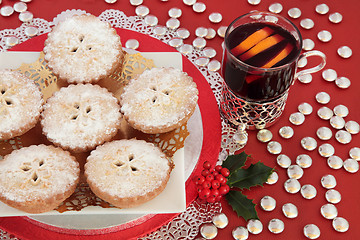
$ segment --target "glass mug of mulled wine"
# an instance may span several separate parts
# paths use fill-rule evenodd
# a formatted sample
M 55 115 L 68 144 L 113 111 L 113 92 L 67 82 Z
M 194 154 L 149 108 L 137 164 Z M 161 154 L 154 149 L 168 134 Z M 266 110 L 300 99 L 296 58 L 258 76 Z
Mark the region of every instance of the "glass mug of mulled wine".
M 236 126 L 245 124 L 248 129 L 260 129 L 271 126 L 279 117 L 284 110 L 290 87 L 299 76 L 316 72 L 321 70 L 326 65 L 326 58 L 323 53 L 315 50 L 301 53 L 302 47 L 302 38 L 299 30 L 292 22 L 281 16 L 271 13 L 254 11 L 241 16 L 234 20 L 229 26 L 225 34 L 224 45 L 224 50 L 222 62 L 222 75 L 224 79 L 222 86 L 222 98 L 220 106 L 224 117 L 232 124 Z M 321 58 L 321 63 L 315 67 L 297 72 L 298 61 L 311 56 L 317 56 Z

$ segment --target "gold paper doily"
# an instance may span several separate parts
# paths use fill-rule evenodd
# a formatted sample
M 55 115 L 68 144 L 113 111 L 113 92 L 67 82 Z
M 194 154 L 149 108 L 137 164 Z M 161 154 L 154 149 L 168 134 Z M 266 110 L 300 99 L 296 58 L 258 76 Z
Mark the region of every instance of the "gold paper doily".
M 186 124 L 177 129 L 167 133 L 161 134 L 145 134 L 130 127 L 125 120 L 122 120 L 121 127 L 114 139 L 125 139 L 135 138 L 145 140 L 153 143 L 161 148 L 165 152 L 167 156 L 171 158 L 177 150 L 183 148 L 185 139 L 189 135 Z M 126 54 L 123 67 L 105 79 L 100 80 L 97 84 L 108 89 L 116 98 L 120 99 L 123 88 L 131 79 L 145 70 L 155 67 L 153 60 L 144 58 L 139 52 L 135 54 Z M 106 208 L 113 207 L 113 206 L 97 197 L 92 193 L 83 176 L 83 167 L 90 152 L 77 154 L 71 153 L 76 157 L 80 164 L 81 170 L 81 180 L 74 194 L 71 196 L 55 209 L 59 212 L 74 211 L 79 211 L 88 206 L 100 206 Z M 40 56 L 36 62 L 29 64 L 23 64 L 16 70 L 24 74 L 34 81 L 39 87 L 43 95 L 44 101 L 50 97 L 54 92 L 67 85 L 64 81 L 59 80 L 48 67 L 44 58 L 44 53 L 41 51 Z M 35 127 L 23 135 L 9 140 L 0 141 L 0 159 L 14 150 L 32 145 L 43 144 L 51 144 L 42 133 L 39 122 Z

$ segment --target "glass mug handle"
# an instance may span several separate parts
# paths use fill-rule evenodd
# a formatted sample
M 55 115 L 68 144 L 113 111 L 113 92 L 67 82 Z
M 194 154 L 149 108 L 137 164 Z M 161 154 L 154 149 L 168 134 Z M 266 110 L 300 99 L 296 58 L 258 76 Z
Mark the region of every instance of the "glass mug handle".
M 305 52 L 301 54 L 298 60 L 299 61 L 304 58 L 306 58 L 312 56 L 317 56 L 321 58 L 321 62 L 320 64 L 316 66 L 296 73 L 295 75 L 295 79 L 296 79 L 301 76 L 307 74 L 309 74 L 317 72 L 324 68 L 324 67 L 326 64 L 326 58 L 325 54 L 321 52 L 316 50 L 312 50 L 312 51 Z

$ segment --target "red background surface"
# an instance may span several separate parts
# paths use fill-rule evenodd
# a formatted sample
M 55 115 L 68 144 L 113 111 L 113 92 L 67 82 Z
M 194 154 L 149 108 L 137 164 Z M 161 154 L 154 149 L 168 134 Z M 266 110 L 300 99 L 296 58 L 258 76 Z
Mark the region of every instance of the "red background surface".
M 334 82 L 326 82 L 321 77 L 321 73 L 313 74 L 313 83 L 307 84 L 295 83 L 290 92 L 289 99 L 282 117 L 277 123 L 270 128 L 274 135 L 274 139 L 280 142 L 283 147 L 283 153 L 289 155 L 294 165 L 296 156 L 303 153 L 309 154 L 313 160 L 313 166 L 305 170 L 304 176 L 299 180 L 301 184 L 311 184 L 315 186 L 318 192 L 317 197 L 311 200 L 306 200 L 299 194 L 289 194 L 284 191 L 283 184 L 287 178 L 286 171 L 276 166 L 276 156 L 269 154 L 266 149 L 266 144 L 261 143 L 256 140 L 256 131 L 249 132 L 249 141 L 244 149 L 247 154 L 251 154 L 254 162 L 261 161 L 269 166 L 276 167 L 280 178 L 277 184 L 254 188 L 244 193 L 256 203 L 265 195 L 273 196 L 277 201 L 277 206 L 273 212 L 265 212 L 257 207 L 259 216 L 264 225 L 264 231 L 258 235 L 251 235 L 249 239 L 304 239 L 303 228 L 306 224 L 312 223 L 317 225 L 321 231 L 321 239 L 357 239 L 360 234 L 359 224 L 360 208 L 359 173 L 350 174 L 343 169 L 335 170 L 329 168 L 325 158 L 321 157 L 316 151 L 309 152 L 301 148 L 300 141 L 303 137 L 310 136 L 318 140 L 318 145 L 325 143 L 316 137 L 316 129 L 322 126 L 330 126 L 328 121 L 320 120 L 315 113 L 322 106 L 315 101 L 315 94 L 323 90 L 331 95 L 331 101 L 325 106 L 332 108 L 340 103 L 348 107 L 351 113 L 344 120 L 353 120 L 360 122 L 359 94 L 360 84 L 358 80 L 359 46 L 360 35 L 358 31 L 358 18 L 360 2 L 356 0 L 347 0 L 341 1 L 331 0 L 327 1 L 311 0 L 288 0 L 270 1 L 262 0 L 260 4 L 256 6 L 249 5 L 246 0 L 228 0 L 224 1 L 210 0 L 203 1 L 207 7 L 205 13 L 195 13 L 191 7 L 184 5 L 181 0 L 171 0 L 164 2 L 157 0 L 144 0 L 144 4 L 150 8 L 150 13 L 158 17 L 160 25 L 164 25 L 168 17 L 167 11 L 172 7 L 182 8 L 181 26 L 190 30 L 191 35 L 184 43 L 191 43 L 195 36 L 195 29 L 200 26 L 217 28 L 222 25 L 227 25 L 238 16 L 253 10 L 267 10 L 269 5 L 275 2 L 281 3 L 284 8 L 280 15 L 285 16 L 290 8 L 297 7 L 301 9 L 302 13 L 301 17 L 292 21 L 299 27 L 300 19 L 311 18 L 315 23 L 314 28 L 309 30 L 299 28 L 304 38 L 311 38 L 315 43 L 315 49 L 324 52 L 327 56 L 327 67 L 336 70 L 339 76 L 344 76 L 350 79 L 353 85 L 348 89 L 339 89 Z M 135 15 L 135 8 L 126 0 L 120 0 L 114 4 L 107 4 L 101 0 L 56 1 L 44 0 L 35 0 L 28 4 L 28 9 L 37 17 L 50 21 L 58 14 L 68 9 L 82 9 L 97 16 L 106 9 L 111 8 L 121 10 L 128 16 Z M 320 213 L 320 207 L 327 202 L 324 196 L 326 190 L 320 186 L 320 178 L 326 174 L 333 174 L 337 180 L 336 188 L 342 195 L 342 201 L 336 205 L 339 215 L 347 219 L 350 224 L 350 229 L 345 233 L 338 233 L 331 227 L 331 220 L 324 219 Z M 279 127 L 292 124 L 287 120 L 290 114 L 297 111 L 297 106 L 303 102 L 308 102 L 313 106 L 314 111 L 301 126 L 293 126 L 295 133 L 294 137 L 289 140 L 282 139 L 278 134 Z M 245 220 L 236 216 L 225 202 L 223 202 L 223 212 L 227 214 L 230 220 L 229 226 L 219 231 L 217 239 L 232 239 L 231 230 L 238 226 L 246 226 Z M 327 142 L 331 143 L 335 148 L 335 154 L 345 160 L 348 156 L 348 151 L 353 147 L 360 147 L 360 134 L 356 134 L 350 144 L 342 145 L 333 138 Z M 274 235 L 267 230 L 267 224 L 271 218 L 279 218 L 285 222 L 285 231 L 278 235 Z M 299 208 L 299 216 L 294 219 L 286 219 L 281 211 L 281 206 L 288 201 L 293 203 Z M 0 17 L 0 29 L 15 28 L 21 24 L 17 17 L 17 13 L 10 17 Z M 208 45 L 216 49 L 218 54 L 215 58 L 220 61 L 222 53 L 221 46 L 223 38 L 217 37 L 208 41 Z M 336 50 L 343 45 L 349 46 L 353 51 L 352 58 L 344 59 L 337 55 Z M 322 30 L 329 30 L 332 34 L 332 40 L 327 43 L 320 42 L 315 35 Z M 217 24 L 210 23 L 207 16 L 213 12 L 220 12 L 223 16 L 222 22 Z M 315 6 L 321 3 L 325 3 L 331 8 L 327 15 L 320 15 L 315 12 Z M 343 21 L 337 25 L 328 20 L 329 13 L 340 12 L 343 16 Z M 16 1 L 3 0 L 2 6 L 6 4 L 12 4 Z M 139 51 L 145 50 L 140 43 Z M 127 37 L 121 36 L 125 42 Z

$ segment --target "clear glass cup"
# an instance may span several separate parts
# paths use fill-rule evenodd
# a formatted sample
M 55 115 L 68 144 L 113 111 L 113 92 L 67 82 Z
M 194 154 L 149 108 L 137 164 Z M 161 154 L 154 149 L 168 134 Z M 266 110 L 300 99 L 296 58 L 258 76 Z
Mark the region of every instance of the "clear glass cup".
M 224 50 L 222 62 L 222 75 L 224 79 L 222 87 L 222 97 L 221 105 L 222 113 L 233 125 L 245 124 L 248 129 L 261 129 L 272 125 L 280 116 L 284 109 L 290 87 L 299 76 L 320 71 L 326 65 L 326 57 L 322 52 L 314 50 L 302 53 L 302 38 L 299 30 L 291 21 L 279 15 L 271 13 L 254 11 L 241 16 L 234 20 L 229 26 L 225 34 L 224 45 Z M 321 63 L 314 67 L 297 72 L 298 63 L 301 59 L 316 55 L 321 58 Z

